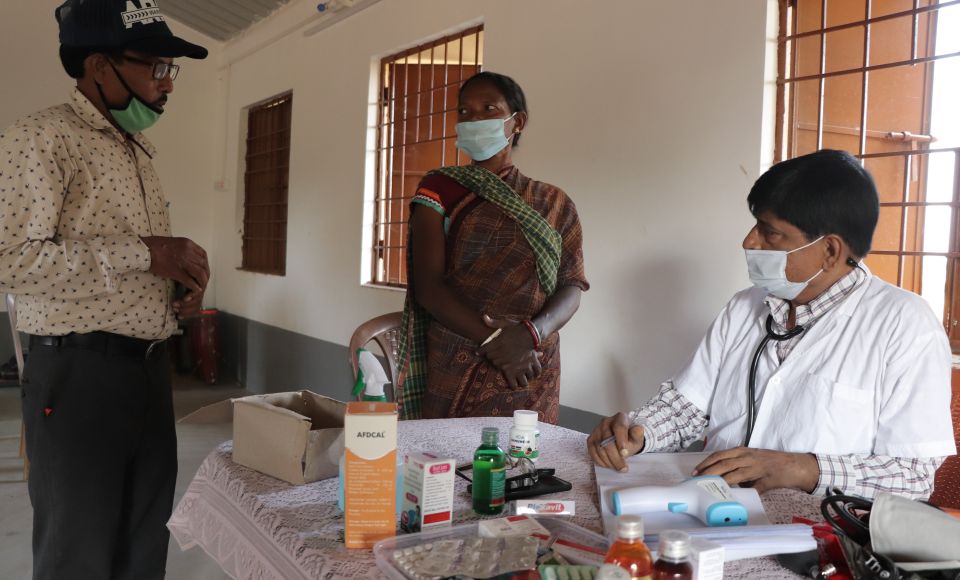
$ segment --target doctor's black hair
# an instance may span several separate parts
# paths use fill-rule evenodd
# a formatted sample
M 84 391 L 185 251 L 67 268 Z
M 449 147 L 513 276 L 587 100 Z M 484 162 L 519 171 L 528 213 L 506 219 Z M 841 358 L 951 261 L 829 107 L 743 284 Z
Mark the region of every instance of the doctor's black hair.
M 477 74 L 466 80 L 460 88 L 458 96 L 461 96 L 467 87 L 478 82 L 486 82 L 492 84 L 501 94 L 504 98 L 509 108 L 511 113 L 523 112 L 528 114 L 526 98 L 522 88 L 511 77 L 493 72 L 484 71 Z M 521 134 L 515 134 L 512 141 L 512 146 L 517 147 Z
M 822 150 L 782 162 L 773 166 L 756 181 L 747 197 L 748 207 L 755 218 L 767 211 L 799 228 L 810 241 L 827 234 L 838 234 L 847 244 L 855 257 L 861 259 L 869 252 L 879 213 L 879 199 L 875 183 L 868 171 L 848 152 L 836 150 Z

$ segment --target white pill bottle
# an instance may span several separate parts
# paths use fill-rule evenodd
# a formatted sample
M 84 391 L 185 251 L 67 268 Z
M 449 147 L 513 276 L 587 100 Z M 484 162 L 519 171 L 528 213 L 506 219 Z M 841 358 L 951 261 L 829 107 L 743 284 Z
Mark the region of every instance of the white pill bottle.
M 517 410 L 514 414 L 514 423 L 510 431 L 510 441 L 508 454 L 515 459 L 526 458 L 536 463 L 539 458 L 540 431 L 538 425 L 538 415 L 537 411 Z

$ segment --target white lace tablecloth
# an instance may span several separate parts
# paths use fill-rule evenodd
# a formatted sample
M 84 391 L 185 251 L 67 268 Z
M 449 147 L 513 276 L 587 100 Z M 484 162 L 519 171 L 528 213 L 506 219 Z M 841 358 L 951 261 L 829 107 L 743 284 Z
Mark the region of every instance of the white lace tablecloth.
M 347 550 L 343 544 L 343 516 L 337 506 L 337 478 L 297 487 L 232 462 L 232 441 L 219 445 L 204 461 L 167 524 L 183 551 L 198 544 L 221 565 L 224 571 L 235 579 L 282 580 L 382 577 L 369 550 Z M 541 467 L 555 467 L 558 476 L 573 483 L 573 491 L 555 495 L 555 499 L 576 500 L 575 524 L 602 534 L 593 468 L 585 449 L 586 434 L 554 426 L 541 425 Z M 399 451 L 429 451 L 457 458 L 461 464 L 468 461 L 479 442 L 482 426 L 499 426 L 503 442 L 513 421 L 509 418 L 475 419 L 404 421 L 399 423 Z M 766 494 L 762 501 L 773 523 L 789 523 L 793 515 L 819 520 L 818 501 L 808 495 L 784 490 Z M 771 557 L 727 562 L 725 572 L 727 578 L 802 578 L 779 566 Z M 464 479 L 456 478 L 454 525 L 476 520 Z

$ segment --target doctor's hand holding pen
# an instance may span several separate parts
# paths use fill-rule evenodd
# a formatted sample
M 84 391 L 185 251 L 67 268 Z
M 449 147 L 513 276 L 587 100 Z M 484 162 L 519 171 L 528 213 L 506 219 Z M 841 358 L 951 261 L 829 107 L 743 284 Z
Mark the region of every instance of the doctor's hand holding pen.
M 620 412 L 612 416 L 604 418 L 587 439 L 587 448 L 594 462 L 604 467 L 623 472 L 628 470 L 626 458 L 639 452 L 643 449 L 645 440 L 643 427 L 639 425 L 631 425 L 626 414 Z

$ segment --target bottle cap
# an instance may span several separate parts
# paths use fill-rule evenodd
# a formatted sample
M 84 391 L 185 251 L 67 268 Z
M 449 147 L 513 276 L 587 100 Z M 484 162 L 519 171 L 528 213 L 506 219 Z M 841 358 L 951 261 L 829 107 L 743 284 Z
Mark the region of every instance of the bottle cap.
M 596 580 L 630 580 L 631 578 L 630 573 L 625 569 L 615 564 L 604 564 L 599 569 L 596 576 Z
M 482 443 L 485 445 L 499 445 L 499 429 L 496 427 L 484 427 L 482 430 Z
M 514 426 L 519 427 L 536 428 L 538 425 L 538 412 L 525 410 L 516 410 L 514 413 Z
M 687 533 L 677 530 L 670 530 L 662 532 L 659 536 L 659 541 L 658 552 L 661 556 L 672 559 L 682 559 L 688 557 L 690 550 L 690 537 Z
M 644 535 L 644 527 L 642 517 L 635 515 L 624 515 L 618 517 L 617 521 L 618 531 L 618 537 L 625 539 L 642 539 Z

